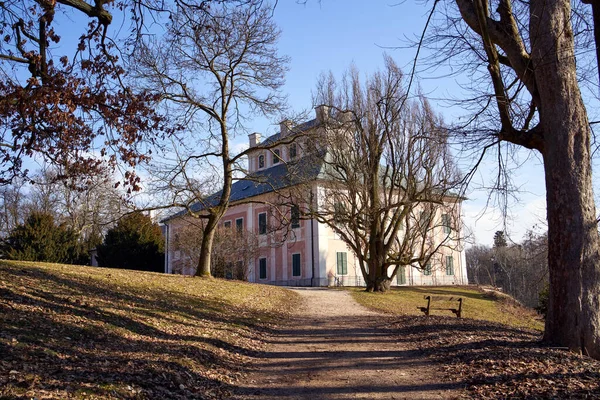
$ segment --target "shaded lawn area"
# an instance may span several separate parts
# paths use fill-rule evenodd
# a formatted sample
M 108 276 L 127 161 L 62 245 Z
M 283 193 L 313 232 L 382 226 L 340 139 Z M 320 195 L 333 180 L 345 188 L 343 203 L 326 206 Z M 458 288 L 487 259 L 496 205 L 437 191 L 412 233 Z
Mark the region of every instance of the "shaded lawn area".
M 510 398 L 535 399 L 600 399 L 600 362 L 585 356 L 574 354 L 564 349 L 550 347 L 541 342 L 543 323 L 533 310 L 526 309 L 502 294 L 488 293 L 463 287 L 402 287 L 385 294 L 369 293 L 359 289 L 352 289 L 352 295 L 358 302 L 366 307 L 399 316 L 392 328 L 397 331 L 399 345 L 409 349 L 421 351 L 440 366 L 440 380 L 447 382 L 461 382 L 466 386 L 469 398 L 488 399 Z M 463 319 L 457 319 L 450 311 L 436 311 L 434 316 L 426 317 L 416 307 L 426 305 L 425 294 L 463 296 Z
M 467 389 L 469 398 L 484 399 L 600 399 L 600 361 L 559 349 L 544 346 L 540 341 L 542 335 L 538 331 L 511 327 L 493 322 L 452 317 L 419 317 L 405 316 L 399 318 L 394 325 L 399 337 L 399 341 L 409 348 L 420 350 L 441 366 L 440 380 L 447 382 L 463 382 Z
M 260 347 L 260 335 L 289 312 L 297 295 L 276 287 L 212 279 L 204 279 L 144 272 L 50 264 L 0 261 L 0 399 L 39 398 L 128 398 L 135 399 L 158 398 L 183 399 L 228 397 L 231 388 L 243 375 L 243 367 Z

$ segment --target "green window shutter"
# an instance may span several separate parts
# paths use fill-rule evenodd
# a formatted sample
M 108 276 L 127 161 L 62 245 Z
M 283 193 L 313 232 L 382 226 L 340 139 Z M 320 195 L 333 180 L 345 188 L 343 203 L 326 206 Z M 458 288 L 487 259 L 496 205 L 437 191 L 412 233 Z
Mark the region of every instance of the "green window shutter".
M 301 276 L 301 259 L 300 254 L 293 254 L 292 257 L 292 275 L 295 276 Z
M 266 279 L 267 277 L 267 262 L 266 258 L 262 258 L 260 259 L 259 260 L 259 279 Z
M 424 268 L 423 273 L 425 275 L 430 275 L 432 274 L 431 263 L 427 263 Z
M 347 275 L 347 252 L 337 252 L 337 274 L 340 275 Z
M 446 274 L 449 275 L 454 275 L 453 258 L 452 256 L 446 256 Z
M 398 269 L 396 277 L 397 279 L 397 284 L 400 285 L 406 284 L 406 270 L 404 266 L 402 266 L 398 268 Z
M 442 216 L 442 220 L 443 230 L 445 234 L 450 234 L 451 232 L 451 222 L 450 215 L 448 214 L 443 214 Z

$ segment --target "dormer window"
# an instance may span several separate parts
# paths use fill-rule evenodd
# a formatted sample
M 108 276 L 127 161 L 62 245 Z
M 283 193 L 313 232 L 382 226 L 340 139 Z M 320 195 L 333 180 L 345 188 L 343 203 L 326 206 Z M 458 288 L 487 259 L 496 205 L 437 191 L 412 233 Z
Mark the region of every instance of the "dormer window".
M 260 155 L 258 158 L 258 168 L 264 168 L 265 164 L 265 157 L 264 155 Z
M 296 158 L 297 154 L 297 148 L 296 143 L 291 143 L 289 147 L 289 155 L 290 159 L 292 159 Z
M 273 152 L 273 164 L 278 164 L 281 160 L 280 155 L 280 151 L 279 149 L 275 149 Z

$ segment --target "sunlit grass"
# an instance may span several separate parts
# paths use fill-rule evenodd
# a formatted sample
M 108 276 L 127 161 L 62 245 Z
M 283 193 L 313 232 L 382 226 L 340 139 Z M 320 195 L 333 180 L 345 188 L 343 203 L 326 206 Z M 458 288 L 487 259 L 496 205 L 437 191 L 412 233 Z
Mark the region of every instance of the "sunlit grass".
M 374 310 L 397 315 L 424 315 L 417 307 L 426 307 L 427 301 L 424 296 L 430 294 L 434 295 L 457 296 L 463 297 L 462 317 L 467 318 L 496 322 L 515 327 L 523 327 L 543 331 L 543 322 L 534 311 L 521 306 L 506 296 L 492 294 L 481 291 L 463 287 L 452 286 L 448 287 L 427 286 L 417 287 L 395 287 L 386 293 L 370 293 L 358 288 L 350 289 L 353 297 L 360 304 Z M 450 311 L 432 310 L 431 315 L 455 316 Z M 457 306 L 454 304 L 446 304 L 442 303 L 434 305 L 448 308 Z

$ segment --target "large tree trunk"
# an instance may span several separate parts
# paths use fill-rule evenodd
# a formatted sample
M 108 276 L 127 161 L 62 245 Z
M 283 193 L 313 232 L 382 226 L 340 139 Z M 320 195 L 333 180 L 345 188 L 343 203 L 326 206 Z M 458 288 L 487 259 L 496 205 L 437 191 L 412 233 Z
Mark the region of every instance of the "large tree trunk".
M 592 189 L 592 174 L 590 156 L 590 128 L 576 77 L 573 36 L 570 23 L 570 3 L 566 0 L 531 0 L 530 32 L 536 32 L 536 37 L 532 39 L 532 57 L 541 101 L 539 105 L 541 122 L 545 136 L 544 161 L 547 197 L 550 285 L 550 293 L 545 333 L 545 339 L 553 344 L 566 347 L 600 359 L 600 275 L 599 238 Z
M 371 280 L 370 279 L 367 283 L 366 291 L 369 292 L 379 292 L 383 293 L 388 291 L 390 289 L 391 285 L 391 279 L 388 278 L 384 276 Z
M 387 275 L 387 267 L 383 267 L 384 256 L 382 256 L 373 260 L 369 260 L 369 272 L 365 278 L 366 282 L 366 292 L 386 292 L 390 289 L 391 283 L 391 279 Z
M 217 228 L 217 224 L 220 219 L 213 215 L 211 215 L 208 219 L 205 227 L 204 228 L 202 239 L 198 264 L 195 276 L 211 277 L 211 259 L 213 243 Z

